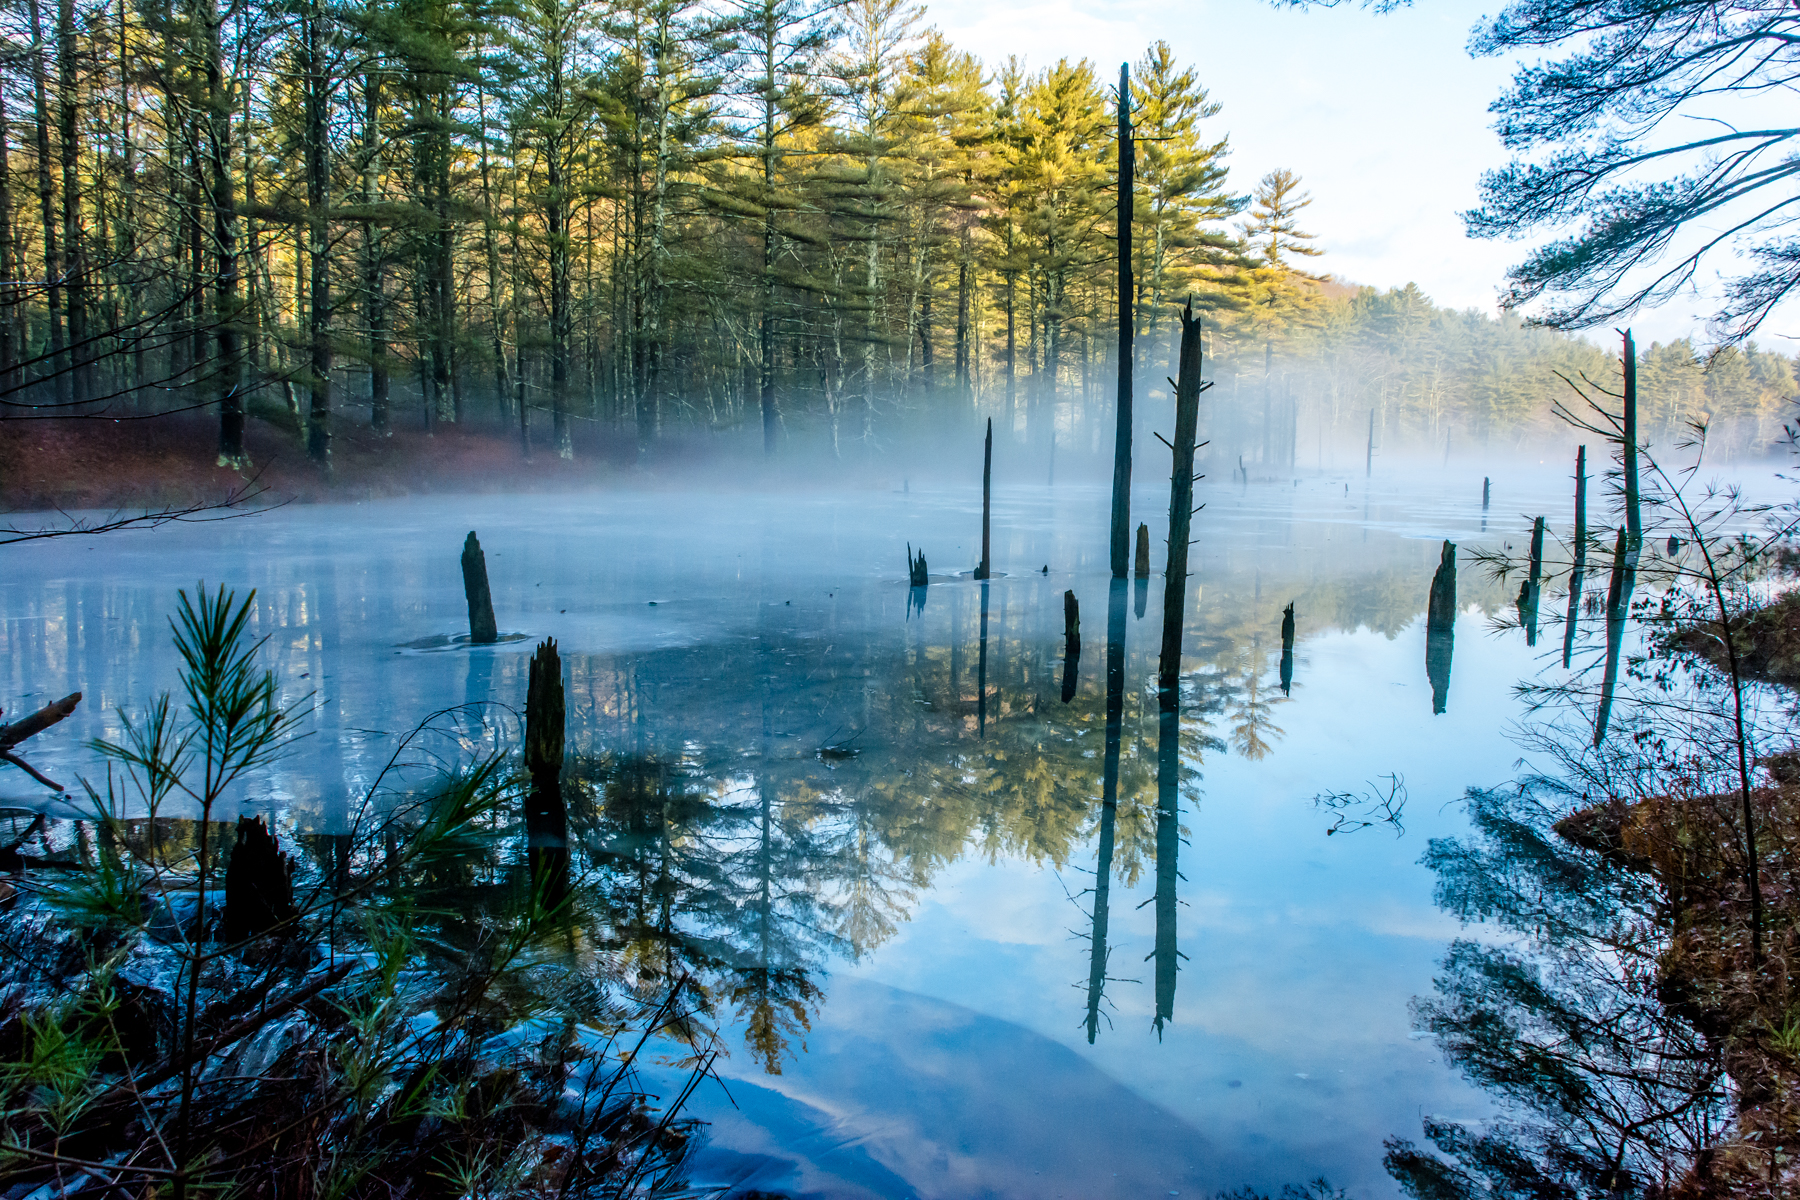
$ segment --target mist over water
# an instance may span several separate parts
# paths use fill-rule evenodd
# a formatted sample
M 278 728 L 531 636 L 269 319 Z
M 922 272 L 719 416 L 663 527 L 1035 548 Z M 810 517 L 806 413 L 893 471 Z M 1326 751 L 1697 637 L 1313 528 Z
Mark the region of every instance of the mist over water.
M 0 596 L 5 692 L 21 709 L 78 689 L 87 700 L 33 755 L 52 778 L 93 775 L 97 759 L 82 746 L 178 683 L 166 625 L 180 587 L 257 588 L 256 633 L 289 701 L 309 706 L 308 737 L 240 798 L 296 835 L 334 831 L 388 762 L 398 737 L 432 711 L 471 704 L 464 729 L 479 744 L 523 707 L 528 649 L 554 635 L 567 670 L 568 774 L 580 789 L 570 826 L 605 866 L 587 885 L 631 945 L 650 945 L 697 970 L 774 972 L 790 990 L 722 1008 L 730 1054 L 692 1109 L 712 1124 L 694 1179 L 801 1195 L 1018 1195 L 1165 1195 L 1327 1178 L 1361 1197 L 1396 1194 L 1380 1163 L 1383 1137 L 1416 1135 L 1420 1114 L 1479 1117 L 1488 1103 L 1409 1033 L 1407 999 L 1425 992 L 1455 924 L 1432 904 L 1432 875 L 1416 862 L 1428 838 L 1461 832 L 1460 794 L 1515 775 L 1513 683 L 1553 662 L 1561 641 L 1488 630 L 1515 590 L 1461 560 L 1453 657 L 1428 670 L 1425 608 L 1442 546 L 1521 545 L 1537 512 L 1566 534 L 1568 469 L 1557 463 L 1415 469 L 1201 483 L 1185 629 L 1174 807 L 1159 798 L 1155 675 L 1162 578 L 1125 585 L 1118 799 L 1107 855 L 1110 891 L 1102 992 L 1090 989 L 1109 664 L 1105 489 L 1074 464 L 1052 487 L 1003 454 L 994 502 L 992 582 L 969 579 L 980 553 L 978 450 L 960 463 L 922 456 L 844 486 L 712 487 L 646 473 L 647 486 L 545 496 L 450 496 L 283 509 L 248 520 L 16 547 Z M 1411 797 L 1401 822 L 1335 834 L 1315 795 L 1355 791 L 1397 775 Z M 484 545 L 500 631 L 523 639 L 470 648 L 458 555 L 470 528 Z M 1160 573 L 1167 487 L 1149 455 L 1133 500 Z M 1065 703 L 1064 590 L 1080 603 L 1083 651 Z M 907 586 L 906 544 L 927 553 L 932 582 L 921 594 Z M 652 920 L 657 853 L 673 905 Z M 1283 609 L 1293 604 L 1295 648 L 1283 664 Z M 757 1027 L 758 1002 L 788 1017 Z

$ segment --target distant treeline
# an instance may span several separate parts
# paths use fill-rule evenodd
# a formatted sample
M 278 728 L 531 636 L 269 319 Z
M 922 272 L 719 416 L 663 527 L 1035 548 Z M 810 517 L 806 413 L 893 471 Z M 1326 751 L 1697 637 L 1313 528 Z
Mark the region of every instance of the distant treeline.
M 1438 308 L 1413 285 L 1384 292 L 1325 284 L 1316 303 L 1262 353 L 1242 337 L 1228 343 L 1212 374 L 1219 382 L 1210 435 L 1228 457 L 1277 469 L 1341 466 L 1361 465 L 1372 423 L 1376 450 L 1402 450 L 1413 455 L 1509 450 L 1570 436 L 1555 414 L 1556 403 L 1582 408 L 1568 381 L 1590 380 L 1616 394 L 1622 383 L 1618 349 L 1602 350 L 1590 340 L 1526 325 L 1518 317 Z M 1644 437 L 1666 447 L 1705 422 L 1716 453 L 1731 457 L 1767 453 L 1796 416 L 1796 360 L 1747 346 L 1707 353 L 1686 339 L 1638 346 L 1639 422 Z
M 243 419 L 259 416 L 290 427 L 327 466 L 335 426 L 455 423 L 501 426 L 565 455 L 601 435 L 647 443 L 668 431 L 739 430 L 773 449 L 785 435 L 821 440 L 847 455 L 908 431 L 953 429 L 981 414 L 1034 445 L 1102 446 L 1117 374 L 1117 90 L 1086 61 L 985 66 L 923 25 L 923 11 L 900 0 L 615 0 L 297 0 L 220 6 L 218 0 L 22 0 L 0 11 L 0 399 L 11 413 L 216 410 L 222 460 L 241 462 Z M 1212 329 L 1214 448 L 1279 466 L 1376 421 L 1378 442 L 1515 441 L 1545 422 L 1559 369 L 1605 375 L 1603 354 L 1505 320 L 1439 311 L 1415 290 L 1356 294 L 1302 268 L 1317 251 L 1299 225 L 1309 197 L 1285 169 L 1234 191 L 1218 104 L 1160 41 L 1131 68 L 1136 155 L 1133 243 L 1140 388 L 1153 413 L 1178 304 L 1191 295 Z M 1769 437 L 1792 385 L 1790 363 L 1751 353 L 1701 369 L 1681 346 L 1652 349 L 1658 379 L 1643 394 L 1677 421 L 1712 412 L 1743 445 Z

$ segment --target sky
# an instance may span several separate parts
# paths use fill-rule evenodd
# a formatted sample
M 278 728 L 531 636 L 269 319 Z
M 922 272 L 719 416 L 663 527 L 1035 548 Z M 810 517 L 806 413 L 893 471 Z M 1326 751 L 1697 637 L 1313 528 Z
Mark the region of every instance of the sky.
M 1175 5 L 1132 0 L 931 0 L 925 19 L 993 68 L 1015 53 L 1037 68 L 1063 58 L 1089 57 L 1107 79 L 1158 37 L 1169 41 L 1179 62 L 1197 65 L 1202 84 L 1223 107 L 1209 134 L 1229 133 L 1233 190 L 1247 193 L 1265 172 L 1281 166 L 1299 173 L 1315 201 L 1303 218 L 1325 253 L 1314 266 L 1351 282 L 1387 288 L 1414 282 L 1441 305 L 1492 312 L 1508 266 L 1524 254 L 1520 244 L 1467 239 L 1459 213 L 1475 204 L 1480 174 L 1507 161 L 1486 109 L 1509 80 L 1514 65 L 1508 60 L 1471 59 L 1465 48 L 1470 28 L 1497 4 L 1488 0 L 1421 0 L 1412 7 L 1379 16 L 1349 2 L 1340 8 L 1294 11 L 1259 0 L 1206 0 Z M 1633 317 L 1639 343 L 1703 334 L 1705 305 L 1694 297 Z M 1588 335 L 1611 346 L 1609 330 Z

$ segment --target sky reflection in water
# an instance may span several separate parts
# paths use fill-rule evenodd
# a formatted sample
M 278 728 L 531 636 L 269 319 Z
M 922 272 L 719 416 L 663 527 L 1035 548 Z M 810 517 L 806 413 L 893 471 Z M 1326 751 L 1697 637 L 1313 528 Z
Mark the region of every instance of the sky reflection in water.
M 1081 485 L 999 491 L 983 689 L 980 584 L 942 578 L 972 566 L 979 549 L 979 493 L 721 494 L 626 492 L 554 497 L 452 497 L 285 510 L 248 522 L 17 548 L 0 595 L 8 706 L 82 689 L 88 703 L 33 759 L 53 777 L 94 770 L 80 739 L 116 734 L 118 715 L 177 683 L 165 624 L 177 589 L 198 580 L 259 589 L 258 630 L 292 700 L 315 692 L 312 737 L 245 797 L 307 829 L 328 829 L 386 762 L 394 735 L 436 707 L 491 699 L 522 708 L 528 640 L 487 650 L 406 648 L 465 630 L 457 551 L 468 528 L 482 533 L 501 630 L 557 637 L 568 673 L 569 750 L 594 804 L 579 828 L 612 864 L 605 903 L 633 939 L 701 972 L 728 967 L 800 1005 L 759 1034 L 733 1030 L 724 1089 L 703 1086 L 695 1110 L 715 1124 L 697 1175 L 763 1189 L 854 1195 L 1192 1195 L 1249 1183 L 1266 1189 L 1323 1174 L 1360 1196 L 1396 1194 L 1379 1165 L 1383 1136 L 1416 1136 L 1421 1113 L 1479 1116 L 1486 1102 L 1441 1065 L 1431 1041 L 1408 1039 L 1407 998 L 1425 991 L 1455 923 L 1436 911 L 1419 855 L 1427 838 L 1462 828 L 1456 797 L 1514 774 L 1511 685 L 1537 662 L 1519 634 L 1488 636 L 1483 615 L 1511 597 L 1464 559 L 1446 712 L 1434 717 L 1423 610 L 1442 540 L 1481 542 L 1480 492 L 1446 505 L 1453 480 L 1403 494 L 1329 482 L 1204 490 L 1187 624 L 1179 810 L 1158 812 L 1154 675 L 1161 581 L 1124 603 L 1119 797 L 1112 839 L 1105 994 L 1090 1012 L 1092 891 L 1103 816 L 1108 606 L 1103 490 Z M 1329 838 L 1312 796 L 1400 773 L 1412 797 L 1400 838 L 1382 826 Z M 1566 521 L 1562 479 L 1546 471 L 1529 497 L 1496 494 L 1490 541 L 1528 537 L 1527 505 Z M 687 876 L 648 917 L 640 881 L 657 846 L 679 846 Z M 1084 640 L 1073 700 L 1063 704 L 1062 590 L 1080 599 Z M 905 542 L 926 551 L 935 578 L 919 611 L 905 582 Z M 1157 899 L 1157 852 L 1179 829 L 1179 871 Z M 1133 517 L 1164 526 L 1167 497 L 1145 488 Z M 1293 602 L 1298 644 L 1284 667 L 1280 621 Z

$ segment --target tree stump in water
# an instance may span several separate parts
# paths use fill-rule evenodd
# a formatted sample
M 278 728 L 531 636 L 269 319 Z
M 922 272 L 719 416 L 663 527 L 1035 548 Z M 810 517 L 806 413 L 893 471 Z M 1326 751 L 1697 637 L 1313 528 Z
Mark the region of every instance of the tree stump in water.
M 1136 578 L 1147 579 L 1150 574 L 1150 543 L 1148 525 L 1140 522 L 1136 535 L 1134 574 Z
M 473 644 L 491 644 L 497 642 L 498 637 L 484 555 L 474 530 L 469 532 L 462 552 L 461 563 L 469 616 L 470 639 Z
M 260 817 L 240 817 L 225 880 L 224 941 L 235 942 L 266 932 L 295 917 L 293 893 L 294 862 L 280 848 Z
M 991 486 L 992 444 L 992 418 L 987 421 L 984 443 L 982 537 L 981 559 L 975 577 L 980 580 L 988 580 L 991 576 L 990 544 Z
M 921 548 L 915 557 L 909 542 L 907 548 L 910 586 L 917 588 L 928 586 L 929 580 L 926 560 Z
M 1537 641 L 1538 621 L 1541 590 L 1543 552 L 1546 524 L 1544 517 L 1535 518 L 1530 547 L 1528 580 L 1522 585 L 1519 600 L 1519 609 L 1522 623 L 1526 631 L 1528 647 L 1534 647 Z

